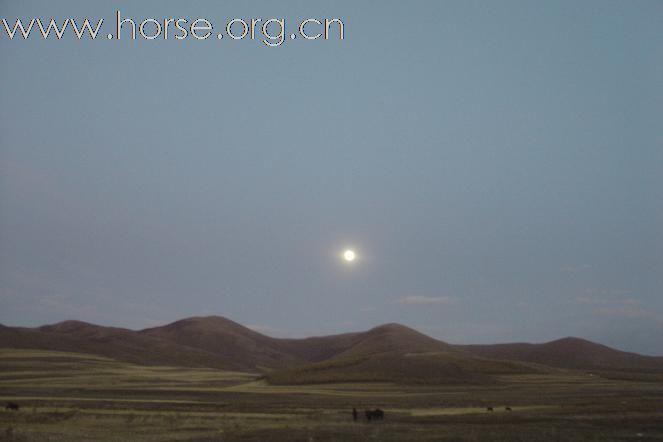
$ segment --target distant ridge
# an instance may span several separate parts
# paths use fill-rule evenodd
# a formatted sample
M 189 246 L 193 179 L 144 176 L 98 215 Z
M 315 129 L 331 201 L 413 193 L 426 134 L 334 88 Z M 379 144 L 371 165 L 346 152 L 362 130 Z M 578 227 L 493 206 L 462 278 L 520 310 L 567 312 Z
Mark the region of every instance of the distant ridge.
M 482 357 L 497 359 L 520 361 L 570 369 L 605 369 L 628 370 L 636 369 L 659 370 L 663 369 L 663 357 L 653 357 L 618 350 L 580 338 L 570 337 L 560 339 L 541 344 L 521 343 L 514 343 L 487 345 L 465 345 L 456 347 Z
M 227 369 L 238 369 L 237 365 L 228 359 L 215 354 L 142 335 L 134 331 L 120 328 L 100 326 L 79 321 L 65 321 L 60 323 L 36 328 L 8 327 L 0 328 L 0 347 L 64 351 L 93 354 L 142 365 L 168 365 L 198 367 L 207 367 Z
M 284 339 L 280 340 L 281 345 L 289 352 L 308 362 L 320 362 L 334 357 L 357 356 L 391 352 L 420 352 L 453 351 L 453 347 L 448 344 L 425 335 L 413 329 L 400 324 L 385 324 L 371 329 L 367 331 L 300 339 Z
M 345 382 L 379 382 L 441 384 L 482 384 L 495 382 L 494 375 L 539 372 L 540 369 L 518 362 L 492 361 L 472 355 L 447 343 L 434 339 L 408 327 L 398 324 L 386 324 L 369 330 L 365 332 L 292 341 L 296 350 L 322 348 L 334 348 L 334 352 L 327 352 L 327 358 L 310 358 L 311 364 L 267 373 L 266 377 L 269 382 L 275 384 L 299 384 Z M 310 357 L 316 353 L 307 353 Z
M 329 382 L 370 381 L 412 383 L 478 383 L 495 382 L 495 375 L 539 372 L 552 369 L 593 370 L 634 370 L 663 371 L 663 358 L 624 352 L 578 338 L 566 338 L 542 344 L 451 345 L 400 324 L 385 324 L 366 331 L 297 339 L 284 339 L 269 337 L 221 316 L 188 317 L 169 324 L 137 331 L 70 320 L 34 328 L 0 326 L 0 347 L 65 351 L 92 354 L 143 365 L 162 365 L 213 368 L 263 373 L 269 382 L 280 384 Z
M 232 362 L 232 364 L 243 369 L 269 369 L 280 368 L 306 362 L 282 349 L 278 339 L 266 336 L 221 316 L 208 316 L 187 318 L 163 326 L 145 329 L 138 332 L 140 335 L 154 338 L 218 355 Z

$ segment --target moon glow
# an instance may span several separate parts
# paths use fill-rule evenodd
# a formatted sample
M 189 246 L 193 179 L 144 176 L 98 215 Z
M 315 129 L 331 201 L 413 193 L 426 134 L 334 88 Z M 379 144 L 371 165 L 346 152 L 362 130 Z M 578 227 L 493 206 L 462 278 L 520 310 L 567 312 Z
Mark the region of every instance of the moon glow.
M 355 260 L 356 258 L 356 254 L 353 250 L 349 249 L 348 249 L 344 251 L 343 256 L 344 260 L 348 262 L 351 262 Z

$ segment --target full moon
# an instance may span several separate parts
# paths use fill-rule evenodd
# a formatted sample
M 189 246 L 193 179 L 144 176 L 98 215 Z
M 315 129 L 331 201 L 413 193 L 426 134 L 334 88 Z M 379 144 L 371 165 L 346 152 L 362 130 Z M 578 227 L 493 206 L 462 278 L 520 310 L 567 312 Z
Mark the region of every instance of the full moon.
M 347 250 L 345 250 L 343 254 L 343 257 L 346 261 L 351 262 L 355 260 L 356 256 L 355 252 L 353 250 L 349 249 Z

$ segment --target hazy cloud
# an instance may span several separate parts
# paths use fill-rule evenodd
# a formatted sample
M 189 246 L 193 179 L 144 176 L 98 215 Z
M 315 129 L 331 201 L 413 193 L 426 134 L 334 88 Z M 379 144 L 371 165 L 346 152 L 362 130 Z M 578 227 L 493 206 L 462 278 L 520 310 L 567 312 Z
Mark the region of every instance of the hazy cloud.
M 637 305 L 641 303 L 639 300 L 631 297 L 624 297 L 620 296 L 629 293 L 626 291 L 606 291 L 601 295 L 597 295 L 590 292 L 586 292 L 582 295 L 575 298 L 575 303 L 583 305 L 604 306 L 612 305 L 613 306 L 620 306 Z
M 602 306 L 595 309 L 593 313 L 597 315 L 626 319 L 642 321 L 652 321 L 662 327 L 663 327 L 663 315 L 655 311 L 653 311 L 647 308 L 635 305 L 624 304 L 619 306 Z
M 413 305 L 422 305 L 439 304 L 448 305 L 456 303 L 456 299 L 451 297 L 445 296 L 432 297 L 416 295 L 411 295 L 400 298 L 396 302 L 400 304 Z
M 575 298 L 575 303 L 589 307 L 591 314 L 598 316 L 641 321 L 652 321 L 663 327 L 663 315 L 652 309 L 644 305 L 640 300 L 630 297 L 604 297 L 588 295 L 583 295 Z M 605 294 L 624 294 L 629 292 L 621 290 L 602 290 L 601 292 Z

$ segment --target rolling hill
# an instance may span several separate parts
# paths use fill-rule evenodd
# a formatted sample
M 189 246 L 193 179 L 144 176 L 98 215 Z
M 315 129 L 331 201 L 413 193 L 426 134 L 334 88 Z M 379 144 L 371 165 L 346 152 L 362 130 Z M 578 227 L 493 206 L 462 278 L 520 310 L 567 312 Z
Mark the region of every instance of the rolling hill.
M 425 352 L 458 351 L 448 344 L 430 337 L 408 327 L 398 324 L 385 324 L 363 332 L 359 332 L 299 339 L 284 339 L 280 340 L 281 347 L 290 353 L 296 355 L 301 359 L 310 362 L 319 362 L 337 357 L 352 356 L 361 356 L 389 352 Z
M 181 320 L 164 326 L 146 329 L 138 332 L 139 335 L 181 345 L 217 355 L 231 362 L 236 366 L 246 370 L 283 368 L 306 362 L 281 347 L 280 340 L 263 335 L 226 318 L 215 316 L 207 317 L 194 317 Z
M 269 372 L 265 375 L 269 382 L 275 384 L 296 384 L 342 382 L 383 382 L 441 384 L 447 383 L 458 384 L 477 384 L 494 382 L 493 376 L 499 374 L 534 373 L 541 369 L 520 362 L 494 361 L 478 357 L 441 341 L 432 338 L 400 324 L 386 324 L 365 332 L 316 338 L 310 338 L 290 343 L 300 355 L 308 355 L 312 363 L 288 369 Z M 328 358 L 320 359 L 314 349 L 326 347 Z
M 143 335 L 131 330 L 112 327 L 105 327 L 78 321 L 65 321 L 60 323 L 36 328 L 10 327 L 0 326 L 0 348 L 33 349 L 63 351 L 92 354 L 143 365 L 167 365 L 191 367 L 208 367 L 224 369 L 238 369 L 239 367 L 228 359 L 215 354 Z
M 456 347 L 476 355 L 487 358 L 535 363 L 559 368 L 591 370 L 596 369 L 619 370 L 663 370 L 663 357 L 655 357 L 620 351 L 609 347 L 579 338 L 568 337 L 541 344 L 517 343 L 486 345 L 465 345 Z
M 65 351 L 92 354 L 144 365 L 164 365 L 190 367 L 205 367 L 263 373 L 268 381 L 276 384 L 365 381 L 412 383 L 480 383 L 493 382 L 496 375 L 542 372 L 548 368 L 663 371 L 663 358 L 645 356 L 624 352 L 577 338 L 566 338 L 542 344 L 451 345 L 399 324 L 386 324 L 366 331 L 297 339 L 283 339 L 266 336 L 223 317 L 209 316 L 187 318 L 162 326 L 136 331 L 122 328 L 101 326 L 78 321 L 69 321 L 33 328 L 0 326 L 0 347 Z

